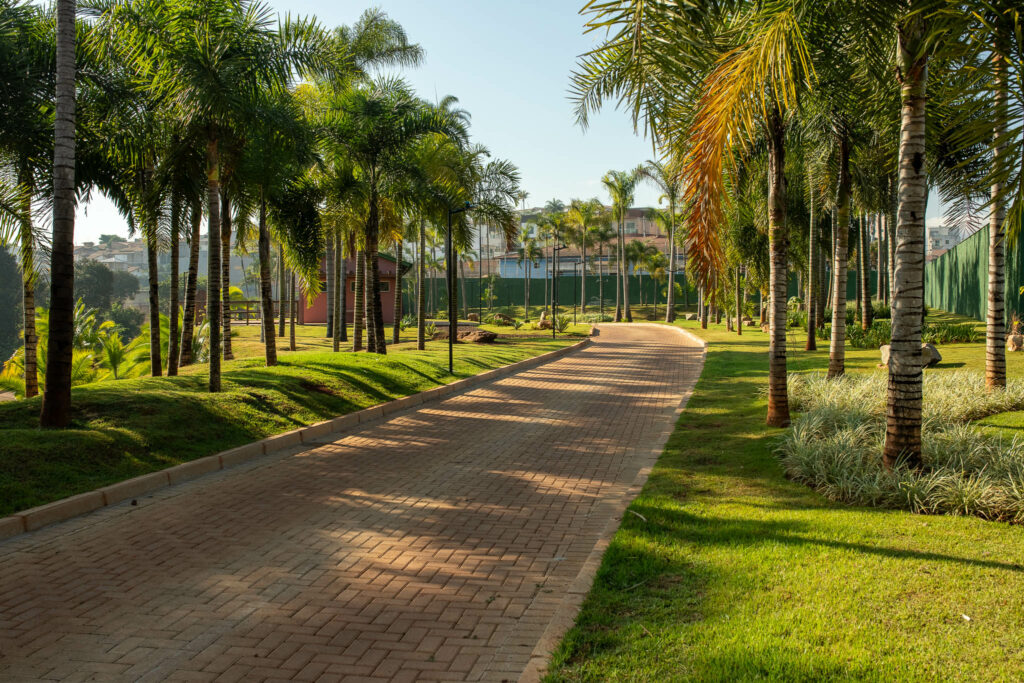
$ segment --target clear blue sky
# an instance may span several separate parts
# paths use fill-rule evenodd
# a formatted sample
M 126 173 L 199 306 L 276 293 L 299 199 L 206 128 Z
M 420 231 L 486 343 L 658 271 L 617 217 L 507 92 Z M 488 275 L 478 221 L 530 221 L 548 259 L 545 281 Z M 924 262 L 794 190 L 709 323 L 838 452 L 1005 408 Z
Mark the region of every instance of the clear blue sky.
M 584 35 L 578 10 L 583 0 L 444 0 L 383 0 L 375 4 L 404 26 L 411 40 L 425 48 L 424 65 L 401 72 L 423 98 L 432 99 L 451 94 L 471 113 L 473 139 L 489 147 L 494 156 L 511 160 L 520 168 L 528 205 L 540 205 L 552 198 L 604 198 L 599 179 L 609 169 L 628 169 L 652 156 L 650 142 L 634 135 L 628 116 L 608 106 L 585 132 L 575 125 L 568 93 L 569 77 L 578 55 L 592 48 L 599 36 Z M 324 25 L 352 24 L 368 5 L 350 0 L 270 0 L 278 12 L 317 16 Z M 79 207 L 75 243 L 96 240 L 100 233 L 126 234 L 126 226 L 109 203 L 98 197 L 87 207 Z M 637 191 L 636 205 L 655 205 L 659 194 L 648 185 Z M 939 215 L 938 201 L 930 201 L 928 216 Z

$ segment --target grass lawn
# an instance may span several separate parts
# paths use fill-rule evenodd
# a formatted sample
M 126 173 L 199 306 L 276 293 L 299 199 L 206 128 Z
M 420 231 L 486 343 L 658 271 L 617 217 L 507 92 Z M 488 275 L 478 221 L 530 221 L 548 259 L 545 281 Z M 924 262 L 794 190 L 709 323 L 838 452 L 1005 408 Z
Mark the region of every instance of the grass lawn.
M 69 430 L 39 430 L 40 398 L 0 404 L 0 516 L 214 453 L 278 433 L 381 403 L 566 346 L 578 339 L 503 339 L 491 345 L 459 344 L 455 350 L 455 377 L 447 374 L 447 343 L 429 341 L 426 350 L 419 353 L 412 342 L 389 348 L 387 357 L 313 350 L 281 353 L 276 368 L 264 368 L 256 328 L 234 337 L 236 360 L 223 363 L 223 392 L 215 395 L 206 392 L 206 365 L 186 367 L 177 378 L 145 378 L 94 383 L 73 388 L 73 424 Z M 305 328 L 301 337 L 306 348 L 327 348 L 315 328 Z
M 549 680 L 733 681 L 738 680 L 1024 680 L 1024 529 L 967 517 L 931 517 L 830 503 L 812 490 L 785 479 L 771 448 L 782 431 L 764 426 L 767 336 L 748 327 L 740 338 L 718 326 L 703 332 L 695 322 L 679 323 L 710 341 L 705 370 L 694 394 L 647 485 L 630 509 L 644 516 L 625 514 L 576 624 L 556 652 Z M 952 368 L 984 370 L 984 344 L 940 346 L 945 361 L 930 373 Z M 824 370 L 827 365 L 827 345 L 812 353 L 792 346 L 802 335 L 790 336 L 792 371 Z M 849 371 L 878 373 L 878 351 L 847 349 Z M 1011 414 L 986 419 L 1011 431 L 1024 427 L 1024 415 Z M 1011 377 L 1024 372 L 1024 353 L 1007 358 Z

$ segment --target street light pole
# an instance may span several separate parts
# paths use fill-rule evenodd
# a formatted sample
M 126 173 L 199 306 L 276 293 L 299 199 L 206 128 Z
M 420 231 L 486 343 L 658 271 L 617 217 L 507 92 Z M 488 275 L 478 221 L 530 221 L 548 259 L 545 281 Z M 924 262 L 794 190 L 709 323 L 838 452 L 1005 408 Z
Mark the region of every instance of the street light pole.
M 446 253 L 446 277 L 448 301 L 448 328 L 449 374 L 453 374 L 453 353 L 455 337 L 457 333 L 458 324 L 457 317 L 457 305 L 455 299 L 457 271 L 453 262 L 456 256 L 453 244 L 452 233 L 452 216 L 472 208 L 472 204 L 467 201 L 464 206 L 454 209 L 448 208 L 448 223 L 445 241 Z

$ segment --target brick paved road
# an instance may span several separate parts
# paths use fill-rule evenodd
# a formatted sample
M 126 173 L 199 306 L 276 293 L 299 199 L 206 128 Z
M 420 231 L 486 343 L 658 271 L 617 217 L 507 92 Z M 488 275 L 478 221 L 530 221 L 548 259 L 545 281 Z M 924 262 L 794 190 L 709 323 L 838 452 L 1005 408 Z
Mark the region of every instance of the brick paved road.
M 395 416 L 318 447 L 275 456 L 161 491 L 130 505 L 118 506 L 0 543 L 0 680 L 45 680 L 516 680 L 606 527 L 612 528 L 630 487 L 664 440 L 680 401 L 699 375 L 702 350 L 677 331 L 651 326 L 604 326 L 591 346 L 562 359 Z

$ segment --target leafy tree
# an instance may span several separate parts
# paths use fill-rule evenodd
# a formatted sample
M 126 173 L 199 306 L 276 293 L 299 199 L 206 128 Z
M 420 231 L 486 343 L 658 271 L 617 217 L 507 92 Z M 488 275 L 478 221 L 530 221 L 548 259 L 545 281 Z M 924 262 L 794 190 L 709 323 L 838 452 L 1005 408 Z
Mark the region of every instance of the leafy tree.
M 102 312 L 109 311 L 113 300 L 114 273 L 104 264 L 90 260 L 78 260 L 75 265 L 75 289 L 76 297 L 82 301 L 88 307 L 97 309 Z

